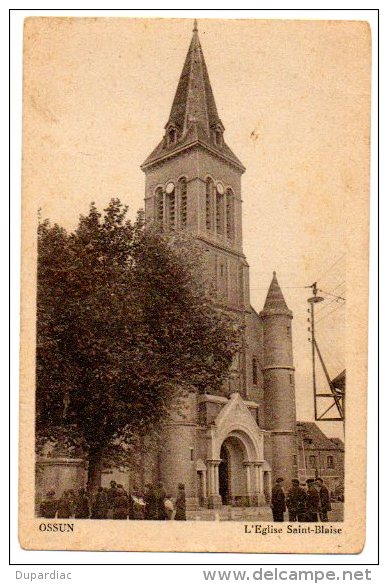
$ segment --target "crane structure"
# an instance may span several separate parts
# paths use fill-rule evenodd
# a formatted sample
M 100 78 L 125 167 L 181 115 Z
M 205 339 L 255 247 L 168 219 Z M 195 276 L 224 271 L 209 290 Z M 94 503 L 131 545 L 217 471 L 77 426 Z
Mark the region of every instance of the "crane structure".
M 321 351 L 317 342 L 315 331 L 315 305 L 324 301 L 323 297 L 318 295 L 319 290 L 316 281 L 310 286 L 307 287 L 312 289 L 313 295 L 308 300 L 311 326 L 309 329 L 311 336 L 310 340 L 312 349 L 312 376 L 314 400 L 314 416 L 316 421 L 339 421 L 345 423 L 345 383 L 346 375 L 345 370 L 335 378 L 331 379 Z M 326 392 L 322 392 L 317 389 L 317 362 L 321 365 L 327 384 L 328 388 Z M 343 300 L 343 298 L 337 297 Z

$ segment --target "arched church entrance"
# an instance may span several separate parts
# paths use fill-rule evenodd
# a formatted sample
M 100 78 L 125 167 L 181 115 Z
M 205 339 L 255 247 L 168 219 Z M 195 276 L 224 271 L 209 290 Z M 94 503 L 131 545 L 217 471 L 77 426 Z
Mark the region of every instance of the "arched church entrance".
M 221 461 L 219 467 L 219 493 L 222 500 L 222 504 L 247 504 L 249 496 L 248 490 L 246 469 L 247 453 L 243 443 L 237 436 L 229 436 L 224 441 L 221 447 L 220 454 Z

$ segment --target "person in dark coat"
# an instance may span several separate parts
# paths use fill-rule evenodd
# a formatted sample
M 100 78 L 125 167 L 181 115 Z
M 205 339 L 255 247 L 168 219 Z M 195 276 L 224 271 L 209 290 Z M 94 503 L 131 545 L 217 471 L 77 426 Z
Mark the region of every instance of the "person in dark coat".
M 58 502 L 55 496 L 55 490 L 51 489 L 46 494 L 40 505 L 40 515 L 45 518 L 55 518 L 56 516 L 58 506 Z
M 70 518 L 72 515 L 72 510 L 70 496 L 69 491 L 65 490 L 62 495 L 58 502 L 57 515 L 58 518 Z
M 178 488 L 178 493 L 175 505 L 176 512 L 175 513 L 175 520 L 181 521 L 185 521 L 186 519 L 186 507 L 185 490 L 185 486 L 183 483 L 179 483 Z
M 155 493 L 157 512 L 157 519 L 160 520 L 166 520 L 167 518 L 167 514 L 165 509 L 164 502 L 166 498 L 166 491 L 162 482 L 158 482 L 157 487 L 156 485 Z
M 119 484 L 117 487 L 117 492 L 113 502 L 113 519 L 127 519 L 128 515 L 128 496 L 124 489 L 123 485 Z
M 306 517 L 305 522 L 318 522 L 318 514 L 319 510 L 320 502 L 319 494 L 315 486 L 315 479 L 309 479 L 306 481 L 307 485 L 306 508 Z
M 80 487 L 77 499 L 76 498 L 75 518 L 85 519 L 90 517 L 90 505 L 88 496 L 86 494 L 85 489 L 81 488 Z
M 318 490 L 320 499 L 319 514 L 320 521 L 324 522 L 328 522 L 328 511 L 332 510 L 329 491 L 322 478 L 316 478 L 316 486 Z
M 106 519 L 107 515 L 108 508 L 108 504 L 107 495 L 103 487 L 99 487 L 95 497 L 94 502 L 92 508 L 92 519 Z
M 298 479 L 292 479 L 292 486 L 288 492 L 286 500 L 286 504 L 288 509 L 289 520 L 290 522 L 301 521 L 305 521 L 306 505 L 306 500 L 307 496 L 305 491 L 301 488 L 300 483 Z
M 284 513 L 286 510 L 285 498 L 285 494 L 282 485 L 285 479 L 278 477 L 276 481 L 275 485 L 272 491 L 271 501 L 271 505 L 273 517 L 273 522 L 284 522 Z
M 145 484 L 145 492 L 144 501 L 146 505 L 145 510 L 145 520 L 156 520 L 158 517 L 158 513 L 157 504 L 154 487 L 150 484 Z
M 108 509 L 107 514 L 107 518 L 112 519 L 113 517 L 114 500 L 117 494 L 117 485 L 116 481 L 112 480 L 111 482 L 110 480 L 110 487 L 107 491 L 107 505 Z

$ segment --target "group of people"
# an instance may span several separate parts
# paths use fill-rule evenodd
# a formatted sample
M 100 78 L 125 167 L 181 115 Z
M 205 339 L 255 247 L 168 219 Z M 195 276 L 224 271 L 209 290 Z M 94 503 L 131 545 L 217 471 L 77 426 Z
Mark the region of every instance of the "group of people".
M 271 505 L 274 522 L 284 522 L 284 514 L 288 509 L 288 520 L 291 522 L 299 521 L 300 522 L 328 522 L 328 513 L 331 509 L 330 493 L 322 478 L 313 479 L 311 478 L 306 481 L 306 487 L 300 483 L 299 479 L 293 479 L 291 487 L 286 494 L 283 487 L 284 478 L 277 478 L 272 492 L 271 501 Z
M 47 518 L 104 519 L 165 520 L 186 520 L 186 506 L 185 487 L 183 483 L 179 483 L 177 496 L 175 501 L 170 493 L 168 495 L 161 481 L 155 485 L 149 484 L 145 486 L 144 492 L 137 490 L 127 493 L 123 486 L 112 480 L 109 488 L 99 487 L 94 496 L 90 497 L 82 487 L 77 494 L 72 490 L 65 490 L 60 498 L 56 498 L 55 490 L 50 490 L 40 504 L 40 516 Z

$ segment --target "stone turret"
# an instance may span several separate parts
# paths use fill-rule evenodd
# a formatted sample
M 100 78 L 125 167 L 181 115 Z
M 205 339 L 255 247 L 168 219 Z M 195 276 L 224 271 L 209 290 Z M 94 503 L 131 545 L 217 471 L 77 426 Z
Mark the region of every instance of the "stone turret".
M 296 429 L 295 394 L 291 323 L 293 316 L 287 305 L 274 272 L 263 310 L 260 314 L 263 324 L 263 334 L 264 356 L 263 364 L 265 428 L 271 432 L 271 452 L 272 474 L 274 480 L 278 477 L 283 477 L 287 484 L 297 476 L 297 465 L 296 458 L 297 452 Z

